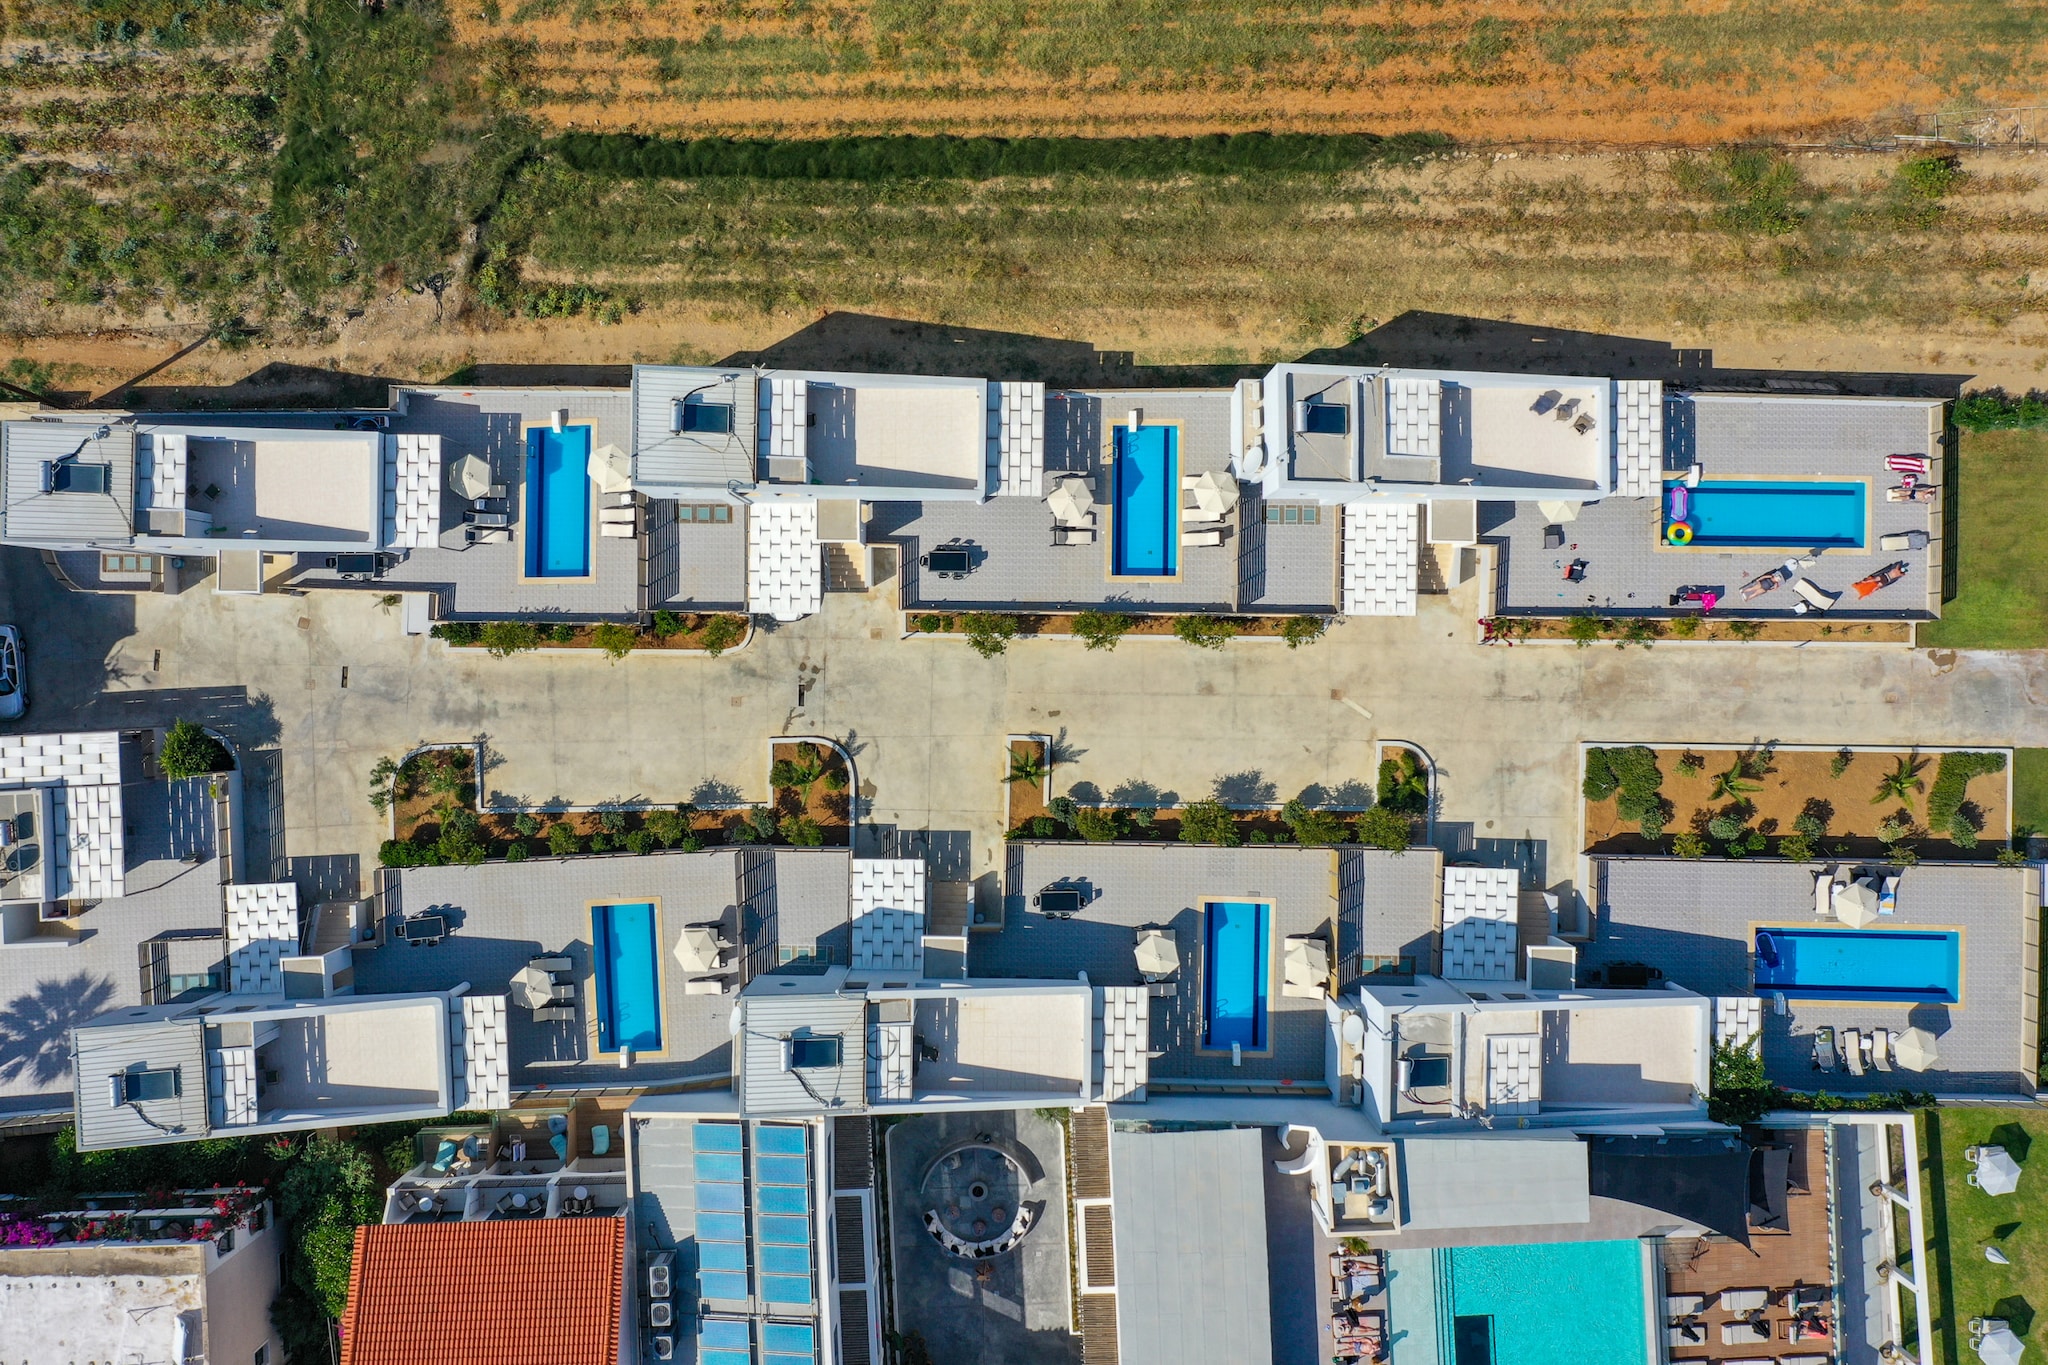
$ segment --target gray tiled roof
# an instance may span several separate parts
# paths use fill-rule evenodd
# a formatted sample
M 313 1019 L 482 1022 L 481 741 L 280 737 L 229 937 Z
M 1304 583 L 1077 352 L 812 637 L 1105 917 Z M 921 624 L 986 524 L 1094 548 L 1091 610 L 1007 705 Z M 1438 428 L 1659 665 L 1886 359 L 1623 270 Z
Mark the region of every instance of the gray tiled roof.
M 1137 926 L 1171 927 L 1178 943 L 1182 964 L 1176 996 L 1151 999 L 1152 1047 L 1166 1052 L 1151 1063 L 1154 1081 L 1188 1078 L 1255 1081 L 1323 1079 L 1325 1016 L 1319 1001 L 1272 992 L 1269 1001 L 1271 1056 L 1246 1056 L 1236 1068 L 1228 1056 L 1198 1051 L 1202 1025 L 1202 904 L 1233 897 L 1271 900 L 1275 937 L 1336 931 L 1345 975 L 1359 952 L 1416 956 L 1419 970 L 1428 970 L 1436 912 L 1431 875 L 1440 864 L 1429 849 L 1396 856 L 1369 850 L 1258 846 L 1228 849 L 1166 844 L 1011 843 L 1005 923 L 1002 930 L 969 935 L 969 970 L 977 977 L 1072 979 L 1084 971 L 1094 985 L 1134 985 L 1140 981 L 1133 953 Z M 1073 920 L 1051 921 L 1030 906 L 1031 895 L 1051 884 L 1086 887 L 1095 898 Z
M 1822 1083 L 1811 1067 L 1814 1029 L 1926 1027 L 1939 1036 L 1939 1067 L 1919 1076 L 1898 1072 L 1856 1078 L 1839 1069 L 1826 1077 L 1825 1088 L 1840 1090 L 1910 1088 L 1929 1091 L 2032 1091 L 2021 1023 L 2026 985 L 2026 917 L 2039 911 L 2026 903 L 2026 869 L 1926 863 L 1902 871 L 1897 914 L 1881 923 L 1963 930 L 1962 1003 L 1955 1006 L 1791 1001 L 1786 1017 L 1765 1010 L 1764 1060 L 1774 1080 L 1802 1090 Z M 1597 940 L 1580 952 L 1583 967 L 1634 961 L 1657 967 L 1677 985 L 1710 996 L 1753 996 L 1752 934 L 1759 923 L 1813 924 L 1815 865 L 1780 860 L 1598 859 Z
M 90 542 L 117 546 L 132 539 L 135 502 L 135 433 L 132 424 L 113 425 L 105 438 L 96 437 L 100 423 L 21 421 L 0 424 L 0 534 L 15 542 L 45 544 Z M 76 453 L 80 464 L 111 465 L 108 493 L 42 492 L 43 466 Z

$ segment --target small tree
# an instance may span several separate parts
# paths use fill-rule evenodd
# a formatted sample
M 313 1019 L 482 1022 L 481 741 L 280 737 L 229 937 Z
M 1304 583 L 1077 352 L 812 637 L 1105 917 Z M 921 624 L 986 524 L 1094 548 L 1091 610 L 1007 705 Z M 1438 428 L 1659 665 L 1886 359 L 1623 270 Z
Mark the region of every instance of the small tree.
M 995 658 L 1006 651 L 1008 641 L 1016 635 L 1019 624 L 1014 616 L 987 612 L 967 613 L 962 619 L 967 643 L 983 658 Z
M 1616 641 L 1616 648 L 1625 648 L 1632 644 L 1648 649 L 1661 634 L 1658 624 L 1648 617 L 1630 617 Z
M 1716 1122 L 1737 1126 L 1753 1122 L 1778 1104 L 1780 1092 L 1767 1076 L 1755 1039 L 1744 1045 L 1716 1044 L 1712 1058 L 1710 1090 L 1708 1098 L 1708 1117 Z
M 1679 858 L 1689 860 L 1697 860 L 1706 857 L 1708 846 L 1704 838 L 1695 831 L 1685 830 L 1674 836 L 1672 842 L 1672 853 Z
M 540 832 L 540 821 L 534 813 L 527 811 L 521 811 L 512 819 L 512 825 L 516 834 L 525 839 L 535 838 Z
M 1341 820 L 1332 812 L 1318 808 L 1311 808 L 1297 798 L 1287 802 L 1282 808 L 1281 817 L 1288 826 L 1296 842 L 1305 846 L 1325 846 L 1343 842 L 1347 833 Z
M 440 639 L 452 647 L 471 647 L 481 642 L 482 626 L 475 622 L 444 622 L 434 625 L 429 632 L 430 637 Z
M 1085 642 L 1088 649 L 1109 651 L 1114 649 L 1119 639 L 1136 624 L 1136 617 L 1126 613 L 1084 610 L 1073 618 L 1072 633 Z
M 764 806 L 756 805 L 748 808 L 735 823 L 725 830 L 726 843 L 743 845 L 771 843 L 779 829 L 773 811 Z
M 643 856 L 651 853 L 656 845 L 655 835 L 644 828 L 627 833 L 622 841 L 625 848 L 633 854 Z
M 1092 807 L 1080 807 L 1077 812 L 1075 824 L 1077 831 L 1083 839 L 1092 842 L 1109 842 L 1125 834 L 1127 822 L 1122 812 Z
M 435 848 L 446 864 L 472 866 L 484 862 L 488 850 L 481 837 L 480 818 L 472 811 L 458 807 L 445 810 Z
M 1854 751 L 1847 746 L 1838 750 L 1831 758 L 1829 768 L 1831 778 L 1839 780 L 1847 771 L 1855 757 Z
M 1893 800 L 1909 803 L 1912 794 L 1924 790 L 1924 783 L 1918 775 L 1926 766 L 1926 760 L 1908 756 L 1898 756 L 1893 770 L 1881 776 L 1876 792 L 1869 803 L 1877 806 Z
M 1323 636 L 1327 628 L 1327 623 L 1323 618 L 1315 616 L 1289 616 L 1283 624 L 1279 633 L 1290 649 L 1295 649 L 1318 640 Z
M 397 762 L 388 755 L 380 758 L 373 767 L 369 777 L 369 801 L 375 811 L 381 815 L 387 814 L 400 798 L 399 785 L 400 768 Z
M 625 832 L 627 821 L 626 812 L 616 807 L 605 807 L 597 812 L 597 821 L 600 830 L 608 835 L 617 836 Z
M 1356 837 L 1361 844 L 1389 851 L 1400 852 L 1408 847 L 1414 832 L 1413 822 L 1408 816 L 1376 804 L 1361 814 L 1356 823 Z
M 1182 842 L 1235 847 L 1240 843 L 1236 820 L 1232 812 L 1220 800 L 1208 799 L 1191 803 L 1181 810 L 1180 838 Z
M 820 825 L 806 816 L 798 815 L 782 818 L 779 827 L 779 832 L 784 842 L 797 847 L 820 847 L 824 841 L 824 831 Z
M 724 652 L 740 643 L 745 637 L 747 622 L 746 617 L 730 614 L 718 614 L 705 623 L 699 635 L 700 646 L 712 657 L 718 657 Z
M 1686 614 L 1675 618 L 1669 622 L 1670 633 L 1675 637 L 1681 639 L 1692 639 L 1697 635 L 1701 623 L 1699 615 Z
M 1024 752 L 1012 750 L 1009 756 L 1009 769 L 1006 783 L 1037 786 L 1043 783 L 1049 772 L 1041 744 L 1032 743 Z
M 547 844 L 550 854 L 557 857 L 567 857 L 574 856 L 582 852 L 583 840 L 571 826 L 564 822 L 557 822 L 548 831 Z
M 477 640 L 494 657 L 505 658 L 519 652 L 529 651 L 539 648 L 541 642 L 539 629 L 534 623 L 523 621 L 494 621 L 482 626 Z
M 1714 801 L 1740 797 L 1763 790 L 1760 784 L 1750 780 L 1744 765 L 1739 759 L 1726 770 L 1716 775 L 1708 799 Z
M 1176 618 L 1173 629 L 1175 636 L 1184 642 L 1199 648 L 1220 650 L 1239 632 L 1235 624 L 1222 618 L 1198 615 L 1183 615 Z
M 1752 619 L 1738 618 L 1728 621 L 1728 630 L 1735 638 L 1746 641 L 1751 641 L 1761 637 L 1765 623 Z
M 794 759 L 776 760 L 771 767 L 771 785 L 775 787 L 798 790 L 808 799 L 810 789 L 823 775 L 824 766 L 822 750 L 815 742 L 803 741 L 796 746 Z
M 680 615 L 670 610 L 662 609 L 654 612 L 652 622 L 652 631 L 656 638 L 665 640 L 682 633 L 685 626 Z
M 1571 616 L 1567 623 L 1566 634 L 1577 648 L 1587 648 L 1607 633 L 1608 623 L 1597 616 L 1580 614 Z
M 618 622 L 604 622 L 596 626 L 592 633 L 592 643 L 614 663 L 623 658 L 633 650 L 637 641 L 637 633 L 630 628 Z
M 673 848 L 683 840 L 688 831 L 687 823 L 680 809 L 664 809 L 651 810 L 645 817 L 644 829 L 665 848 Z
M 177 780 L 231 770 L 233 763 L 227 748 L 195 722 L 181 719 L 174 722 L 165 733 L 158 749 L 157 763 L 165 778 Z

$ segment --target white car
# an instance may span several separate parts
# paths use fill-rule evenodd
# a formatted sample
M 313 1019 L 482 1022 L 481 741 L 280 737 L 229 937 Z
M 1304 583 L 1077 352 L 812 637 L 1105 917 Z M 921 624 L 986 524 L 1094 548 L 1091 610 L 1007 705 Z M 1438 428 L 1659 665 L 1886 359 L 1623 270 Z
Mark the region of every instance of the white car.
M 0 720 L 18 719 L 23 715 L 26 703 L 24 662 L 20 635 L 15 626 L 0 624 Z

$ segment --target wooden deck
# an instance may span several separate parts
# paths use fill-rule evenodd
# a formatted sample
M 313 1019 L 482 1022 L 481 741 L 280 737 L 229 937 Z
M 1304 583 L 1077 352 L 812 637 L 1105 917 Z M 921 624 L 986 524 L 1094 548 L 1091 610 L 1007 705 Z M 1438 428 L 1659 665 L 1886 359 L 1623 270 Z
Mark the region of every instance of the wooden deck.
M 1789 1291 L 1798 1286 L 1829 1286 L 1831 1273 L 1830 1232 L 1824 1132 L 1801 1130 L 1781 1134 L 1792 1149 L 1786 1230 L 1751 1230 L 1751 1247 L 1720 1237 L 1666 1243 L 1667 1294 L 1698 1294 L 1709 1301 L 1700 1318 L 1702 1342 L 1673 1341 L 1670 1357 L 1673 1362 L 1722 1362 L 1804 1358 L 1810 1354 L 1821 1362 L 1833 1357 L 1834 1339 L 1789 1340 L 1793 1317 Z M 1741 1315 L 1728 1312 L 1714 1300 L 1724 1290 L 1765 1289 L 1771 1292 L 1765 1315 L 1771 1338 L 1723 1344 L 1722 1326 L 1740 1321 Z

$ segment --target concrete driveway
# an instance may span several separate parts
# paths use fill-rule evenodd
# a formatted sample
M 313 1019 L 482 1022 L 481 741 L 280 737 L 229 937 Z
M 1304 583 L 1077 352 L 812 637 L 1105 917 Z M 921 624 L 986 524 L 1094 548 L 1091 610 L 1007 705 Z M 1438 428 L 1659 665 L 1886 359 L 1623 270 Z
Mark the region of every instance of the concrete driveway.
M 1274 800 L 1372 778 L 1376 737 L 1419 743 L 1440 767 L 1445 839 L 1534 843 L 1553 880 L 1565 874 L 1576 837 L 1578 741 L 2048 744 L 2048 656 L 1823 646 L 1481 647 L 1473 643 L 1474 586 L 1423 601 L 1416 618 L 1350 619 L 1313 647 L 1241 642 L 1211 653 L 1168 639 L 1127 639 L 1111 654 L 1064 642 L 1025 642 L 986 662 L 955 640 L 898 639 L 900 618 L 879 595 L 829 595 L 819 617 L 758 635 L 749 648 L 717 660 L 640 654 L 613 665 L 594 655 L 492 658 L 401 635 L 395 614 L 366 592 L 229 598 L 199 588 L 177 596 L 107 597 L 66 592 L 28 551 L 0 550 L 0 618 L 22 626 L 29 656 L 29 730 L 162 724 L 183 715 L 220 725 L 276 776 L 270 853 L 300 876 L 319 859 L 370 860 L 386 829 L 365 798 L 370 767 L 423 741 L 487 739 L 487 797 L 533 803 L 766 797 L 767 740 L 783 733 L 834 735 L 850 744 L 866 802 L 863 849 L 878 848 L 887 829 L 968 832 L 974 874 L 999 869 L 1004 735 L 1018 731 L 1059 734 L 1065 754 L 1055 785 L 1205 797 L 1222 781 L 1231 797 Z

